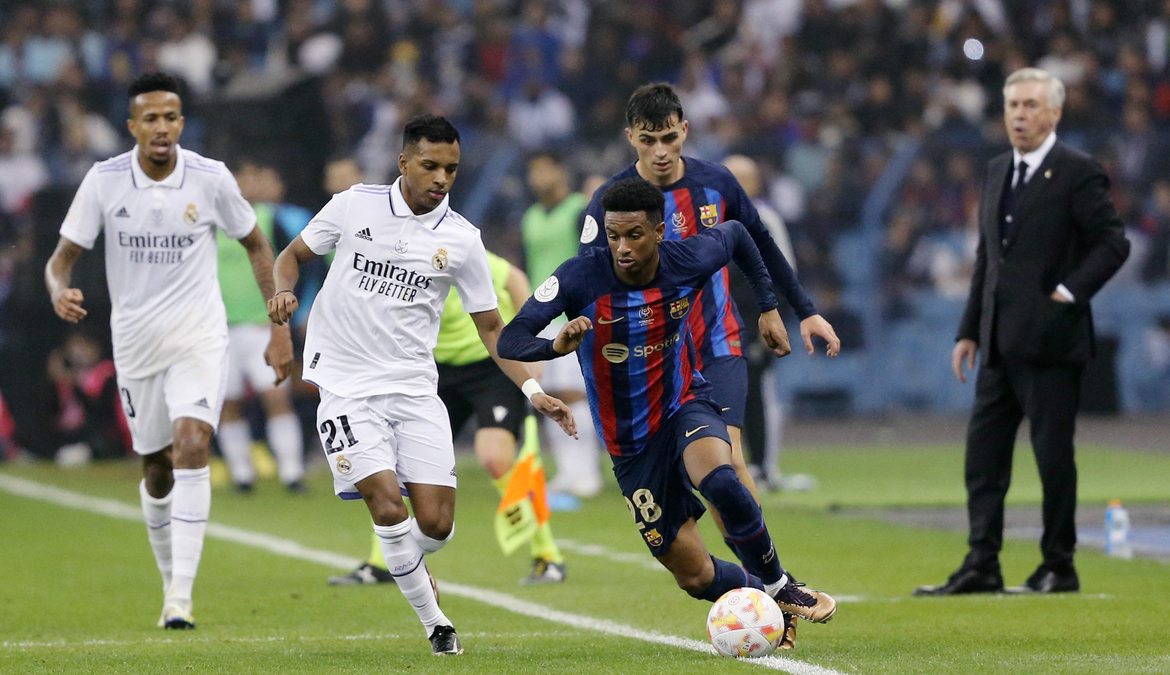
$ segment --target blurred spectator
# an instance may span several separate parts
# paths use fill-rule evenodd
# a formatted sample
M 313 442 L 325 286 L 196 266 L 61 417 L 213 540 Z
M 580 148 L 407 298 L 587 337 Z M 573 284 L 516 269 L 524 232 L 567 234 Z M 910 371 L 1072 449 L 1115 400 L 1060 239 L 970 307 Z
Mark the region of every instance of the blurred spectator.
M 572 136 L 575 126 L 575 116 L 571 102 L 563 93 L 545 85 L 541 80 L 533 79 L 525 83 L 522 94 L 509 103 L 507 115 L 507 127 L 514 141 L 526 148 L 537 148 L 546 147 L 555 142 L 566 140 Z
M 80 331 L 69 334 L 64 345 L 50 353 L 47 367 L 49 375 L 56 384 L 58 399 L 57 428 L 61 435 L 63 449 L 72 444 L 74 453 L 79 451 L 98 460 L 125 457 L 131 448 L 129 429 L 124 416 L 118 390 L 113 361 L 103 357 L 101 343 Z
M 1170 180 L 1162 178 L 1154 183 L 1152 197 L 1146 213 L 1142 221 L 1142 229 L 1148 240 L 1146 257 L 1141 268 L 1141 278 L 1148 283 L 1155 283 L 1170 280 Z
M 47 184 L 49 177 L 45 164 L 37 155 L 30 152 L 18 152 L 15 147 L 15 135 L 12 130 L 0 123 L 0 209 L 8 214 L 25 213 L 30 206 L 34 193 Z
M 183 77 L 193 93 L 202 94 L 210 92 L 214 84 L 212 76 L 217 57 L 217 48 L 208 36 L 196 31 L 191 17 L 164 5 L 156 12 L 155 21 L 165 34 L 167 39 L 158 47 L 158 63 L 161 68 Z

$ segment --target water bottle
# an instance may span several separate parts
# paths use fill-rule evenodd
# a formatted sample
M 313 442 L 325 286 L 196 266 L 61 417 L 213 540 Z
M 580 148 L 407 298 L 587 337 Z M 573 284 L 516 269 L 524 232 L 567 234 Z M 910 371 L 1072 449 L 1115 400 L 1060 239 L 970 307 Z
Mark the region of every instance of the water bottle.
M 1133 551 L 1130 539 L 1130 521 L 1129 516 L 1119 500 L 1111 500 L 1109 504 L 1105 515 L 1106 543 L 1105 551 L 1107 555 L 1125 559 L 1133 559 Z

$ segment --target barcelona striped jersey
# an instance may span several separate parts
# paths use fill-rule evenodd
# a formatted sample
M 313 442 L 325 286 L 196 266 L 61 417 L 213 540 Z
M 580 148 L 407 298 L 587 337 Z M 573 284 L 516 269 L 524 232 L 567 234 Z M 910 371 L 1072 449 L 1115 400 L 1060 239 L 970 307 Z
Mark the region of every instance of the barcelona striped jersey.
M 722 165 L 685 157 L 685 176 L 675 183 L 662 187 L 665 198 L 665 240 L 684 240 L 728 220 L 738 220 L 748 229 L 777 288 L 802 320 L 817 313 L 814 305 L 804 292 L 789 264 L 762 223 L 754 206 L 732 174 Z M 721 267 L 705 281 L 693 302 L 689 315 L 689 324 L 694 341 L 698 348 L 697 367 L 715 358 L 744 355 L 743 322 L 731 296 L 729 270 Z M 586 212 L 579 252 L 606 247 L 601 196 L 613 182 L 639 175 L 631 164 L 596 191 Z
M 671 415 L 683 404 L 698 397 L 709 399 L 709 387 L 698 371 L 697 353 L 688 326 L 702 287 L 734 258 L 750 281 L 762 312 L 776 308 L 771 278 L 747 230 L 738 221 L 729 221 L 682 241 L 665 241 L 659 245 L 659 267 L 653 281 L 644 287 L 629 286 L 618 279 L 609 248 L 592 248 L 562 264 L 536 291 L 498 339 L 499 356 L 522 361 L 547 360 L 561 356 L 552 349 L 553 342 L 536 336 L 562 312 L 570 318 L 586 316 L 594 324 L 577 351 L 595 426 L 612 456 L 624 456 L 640 452 Z

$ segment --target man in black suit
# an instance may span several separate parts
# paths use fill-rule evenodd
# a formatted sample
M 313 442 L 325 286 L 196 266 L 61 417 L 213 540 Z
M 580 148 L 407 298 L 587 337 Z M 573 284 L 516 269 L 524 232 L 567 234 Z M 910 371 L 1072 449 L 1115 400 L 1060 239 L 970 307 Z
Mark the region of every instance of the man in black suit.
M 1076 472 L 1073 441 L 1082 370 L 1095 351 L 1090 299 L 1124 263 L 1130 247 L 1109 195 L 1109 179 L 1094 159 L 1055 140 L 1064 97 L 1064 85 L 1044 71 L 1027 67 L 1008 76 L 1004 88 L 1006 128 L 1013 150 L 990 161 L 980 207 L 980 236 L 971 290 L 951 360 L 956 377 L 965 383 L 964 365 L 973 370 L 976 354 L 982 352 L 974 408 L 968 429 L 965 468 L 970 530 L 969 551 L 961 567 L 942 586 L 922 586 L 915 596 L 1004 591 L 998 556 L 1002 546 L 1004 499 L 1010 483 L 1014 442 L 1020 422 L 1027 415 L 1043 489 L 1042 565 L 1015 592 L 1055 592 L 1080 590 L 1073 562 L 1075 543 Z

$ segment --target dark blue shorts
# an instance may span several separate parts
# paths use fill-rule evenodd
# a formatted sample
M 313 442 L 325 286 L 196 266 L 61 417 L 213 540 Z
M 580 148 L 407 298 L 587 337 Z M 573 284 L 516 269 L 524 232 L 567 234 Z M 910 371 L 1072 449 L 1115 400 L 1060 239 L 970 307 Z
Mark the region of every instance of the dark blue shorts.
M 748 391 L 748 366 L 746 357 L 726 356 L 704 362 L 701 372 L 703 377 L 712 387 L 711 397 L 719 405 L 723 419 L 728 426 L 743 427 Z
M 683 406 L 667 420 L 642 452 L 624 457 L 613 457 L 614 472 L 628 507 L 645 542 L 655 558 L 668 553 L 680 527 L 689 519 L 698 519 L 707 510 L 702 502 L 694 493 L 683 462 L 683 450 L 697 439 L 715 436 L 730 444 L 725 423 L 716 405 L 706 400 L 693 400 Z

